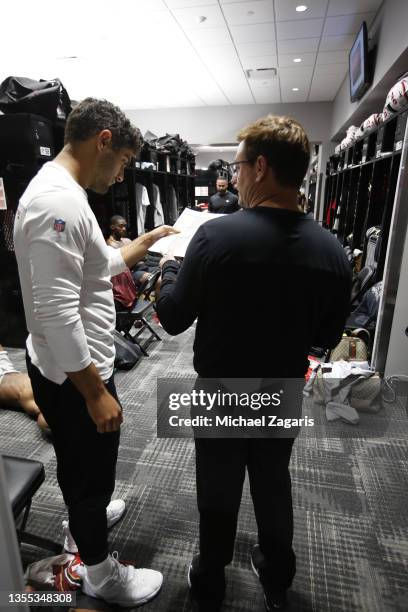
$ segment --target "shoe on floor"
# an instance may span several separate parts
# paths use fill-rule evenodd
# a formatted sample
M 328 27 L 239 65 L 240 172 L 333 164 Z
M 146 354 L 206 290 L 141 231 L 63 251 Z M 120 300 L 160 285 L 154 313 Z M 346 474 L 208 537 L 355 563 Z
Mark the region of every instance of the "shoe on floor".
M 108 529 L 118 522 L 122 517 L 124 513 L 125 509 L 125 504 L 124 500 L 120 499 L 116 499 L 111 501 L 108 505 L 106 510 L 107 514 L 107 523 Z M 64 550 L 72 554 L 76 554 L 78 550 L 77 546 L 73 538 L 69 528 L 69 522 L 66 520 L 62 521 L 62 525 L 64 540 Z
M 198 612 L 220 612 L 225 592 L 225 577 L 224 568 L 217 568 L 213 571 L 203 570 L 200 566 L 200 554 L 195 554 L 189 566 L 187 578 L 191 594 L 197 606 Z
M 264 592 L 264 597 L 265 607 L 268 612 L 275 610 L 284 610 L 287 604 L 286 590 L 273 590 L 264 586 L 261 581 Z M 251 555 L 251 566 L 256 576 L 260 579 L 260 570 L 265 562 L 265 558 L 258 545 L 254 545 Z
M 149 569 L 142 569 L 136 568 L 132 565 L 125 565 L 120 563 L 117 558 L 117 553 L 113 553 L 111 557 L 112 571 L 103 581 L 96 585 L 90 582 L 86 569 L 85 570 L 82 588 L 83 593 L 89 596 L 102 599 L 107 602 L 124 607 L 136 607 L 145 604 L 157 595 L 161 588 L 163 580 L 163 576 L 160 572 Z

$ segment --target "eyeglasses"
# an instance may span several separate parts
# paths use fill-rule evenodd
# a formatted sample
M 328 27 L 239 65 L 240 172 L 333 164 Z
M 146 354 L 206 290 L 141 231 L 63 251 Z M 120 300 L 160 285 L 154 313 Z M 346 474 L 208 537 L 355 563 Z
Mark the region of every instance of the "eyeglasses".
M 242 161 L 238 161 L 231 163 L 229 163 L 228 166 L 231 170 L 233 174 L 237 174 L 240 168 L 239 169 L 240 164 L 249 163 L 253 163 L 252 161 L 248 160 L 240 160 Z

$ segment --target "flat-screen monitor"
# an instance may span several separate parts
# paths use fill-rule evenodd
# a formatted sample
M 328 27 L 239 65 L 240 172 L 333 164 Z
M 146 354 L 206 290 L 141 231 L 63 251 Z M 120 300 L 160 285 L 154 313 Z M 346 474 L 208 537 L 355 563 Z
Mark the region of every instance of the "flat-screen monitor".
M 368 63 L 368 44 L 367 27 L 365 22 L 363 22 L 352 47 L 349 54 L 349 67 L 350 89 L 350 96 L 351 102 L 353 102 L 360 99 L 368 88 L 370 84 L 370 73 Z

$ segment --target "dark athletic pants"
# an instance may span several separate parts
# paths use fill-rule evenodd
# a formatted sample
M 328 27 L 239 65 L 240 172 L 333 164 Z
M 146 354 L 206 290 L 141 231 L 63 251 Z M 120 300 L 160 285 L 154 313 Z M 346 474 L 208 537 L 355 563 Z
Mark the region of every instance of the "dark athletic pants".
M 200 567 L 204 572 L 220 569 L 232 561 L 237 524 L 237 520 L 245 474 L 247 467 L 258 530 L 259 545 L 266 561 L 260 574 L 263 585 L 278 590 L 286 590 L 291 585 L 296 569 L 295 555 L 292 548 L 293 528 L 293 518 L 290 475 L 288 468 L 292 448 L 294 440 L 286 438 L 275 439 L 196 439 L 196 478 L 198 507 L 200 515 Z
M 61 386 L 44 377 L 32 363 L 27 354 L 27 368 L 33 389 L 35 400 L 52 431 L 54 447 L 57 459 L 57 476 L 64 500 L 68 508 L 70 529 L 77 544 L 82 561 L 88 565 L 96 564 L 104 560 L 108 554 L 106 509 L 114 489 L 117 457 L 120 431 L 100 434 L 88 413 L 84 399 L 68 378 Z M 108 391 L 117 399 L 113 375 L 106 385 Z

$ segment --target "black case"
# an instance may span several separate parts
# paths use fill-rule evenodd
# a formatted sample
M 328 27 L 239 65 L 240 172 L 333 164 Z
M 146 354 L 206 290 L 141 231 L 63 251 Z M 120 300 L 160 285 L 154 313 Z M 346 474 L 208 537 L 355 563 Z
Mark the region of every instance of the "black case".
M 42 162 L 49 161 L 55 156 L 55 151 L 53 133 L 53 125 L 51 121 L 38 115 L 26 113 L 17 113 L 15 114 L 0 115 L 0 166 L 9 163 L 31 163 L 42 160 Z

